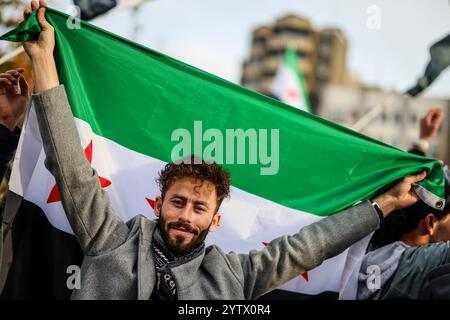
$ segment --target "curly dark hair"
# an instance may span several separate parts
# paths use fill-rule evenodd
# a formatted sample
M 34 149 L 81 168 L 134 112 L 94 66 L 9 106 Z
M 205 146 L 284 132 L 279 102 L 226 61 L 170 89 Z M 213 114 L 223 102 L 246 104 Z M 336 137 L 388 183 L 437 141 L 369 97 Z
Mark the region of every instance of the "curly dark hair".
M 195 155 L 191 155 L 176 162 L 166 164 L 165 168 L 159 172 L 159 176 L 156 180 L 159 186 L 161 192 L 161 196 L 163 199 L 167 191 L 173 184 L 177 180 L 183 178 L 193 178 L 202 181 L 208 181 L 215 185 L 217 197 L 217 203 L 216 212 L 224 199 L 229 197 L 231 180 L 229 172 L 213 161 L 205 161 Z
M 450 214 L 450 186 L 447 182 L 445 186 L 446 200 L 446 204 L 443 211 L 432 208 L 422 201 L 420 200 L 410 207 L 394 211 L 388 216 L 387 216 L 383 227 L 377 230 L 372 237 L 370 245 L 374 249 L 381 247 L 399 240 L 402 235 L 415 229 L 418 225 L 419 221 L 431 213 L 439 220 Z

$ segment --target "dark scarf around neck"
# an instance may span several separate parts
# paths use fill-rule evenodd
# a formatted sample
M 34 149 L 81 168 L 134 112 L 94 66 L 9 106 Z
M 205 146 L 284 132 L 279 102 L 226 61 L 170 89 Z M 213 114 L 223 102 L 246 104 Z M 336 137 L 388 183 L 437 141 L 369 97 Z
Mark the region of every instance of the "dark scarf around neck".
M 167 300 L 177 300 L 177 291 L 175 282 L 172 274 L 171 269 L 175 267 L 186 263 L 201 255 L 205 248 L 204 242 L 194 250 L 183 256 L 177 257 L 167 248 L 164 242 L 159 226 L 155 228 L 153 236 L 152 249 L 155 260 L 156 278 L 156 284 L 151 297 L 152 299 Z

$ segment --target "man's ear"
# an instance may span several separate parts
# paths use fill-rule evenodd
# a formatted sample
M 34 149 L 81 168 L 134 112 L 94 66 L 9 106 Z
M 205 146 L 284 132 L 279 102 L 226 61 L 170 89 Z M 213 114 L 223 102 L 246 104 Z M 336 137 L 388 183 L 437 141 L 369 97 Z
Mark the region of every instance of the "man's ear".
M 429 235 L 433 235 L 434 231 L 434 228 L 437 221 L 436 217 L 431 213 L 428 213 L 423 220 L 423 225 L 425 229 Z
M 159 218 L 160 216 L 162 205 L 162 201 L 163 203 L 161 196 L 157 196 L 159 197 L 156 197 L 154 207 L 154 211 L 155 215 Z
M 221 216 L 222 215 L 218 212 L 213 216 L 211 224 L 209 228 L 209 232 L 213 232 L 220 224 Z

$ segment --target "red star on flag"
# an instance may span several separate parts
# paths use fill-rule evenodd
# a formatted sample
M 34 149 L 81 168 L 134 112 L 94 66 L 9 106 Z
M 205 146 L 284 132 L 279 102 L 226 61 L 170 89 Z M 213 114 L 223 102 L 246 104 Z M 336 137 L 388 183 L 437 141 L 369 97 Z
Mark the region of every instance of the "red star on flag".
M 145 198 L 146 200 L 152 208 L 154 211 L 155 200 L 153 200 L 149 198 Z
M 56 184 L 55 184 L 52 189 L 48 198 L 47 203 L 57 202 L 61 201 L 58 189 L 57 188 Z M 93 145 L 92 139 L 91 141 L 84 151 L 85 155 L 87 159 L 90 164 L 92 163 Z M 99 176 L 99 181 L 102 188 L 105 188 L 111 185 L 111 181 L 107 180 L 106 178 L 102 177 Z
M 151 207 L 153 210 L 155 216 L 156 216 L 155 212 L 154 208 L 155 210 L 155 200 L 145 197 L 147 198 L 145 198 L 147 202 Z
M 308 272 L 305 272 L 300 275 L 308 282 L 309 281 L 309 277 Z M 268 242 L 262 242 L 263 245 L 266 246 L 270 243 Z
M 287 90 L 286 95 L 289 99 L 296 100 L 298 99 L 298 94 L 297 90 L 291 88 Z

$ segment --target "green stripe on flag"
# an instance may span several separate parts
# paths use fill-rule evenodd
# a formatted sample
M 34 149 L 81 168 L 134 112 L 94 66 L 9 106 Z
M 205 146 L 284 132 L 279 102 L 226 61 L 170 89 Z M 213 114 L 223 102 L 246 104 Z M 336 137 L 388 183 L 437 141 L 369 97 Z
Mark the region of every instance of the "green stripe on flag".
M 178 128 L 193 130 L 194 121 L 202 120 L 203 131 L 215 127 L 225 136 L 225 129 L 279 129 L 279 172 L 274 175 L 260 175 L 261 165 L 247 164 L 223 164 L 231 173 L 234 186 L 288 207 L 321 215 L 331 214 L 382 191 L 404 176 L 417 173 L 424 169 L 430 172 L 421 185 L 442 199 L 444 195 L 444 173 L 438 161 L 410 154 L 232 83 L 84 22 L 79 29 L 69 29 L 66 24 L 68 16 L 60 12 L 47 8 L 47 18 L 56 30 L 57 44 L 56 55 L 60 80 L 65 86 L 75 116 L 88 122 L 95 133 L 118 143 L 125 147 L 166 162 L 171 161 L 171 150 L 178 143 L 171 141 L 171 134 Z M 5 35 L 1 39 L 16 41 L 36 39 L 39 30 L 34 11 L 28 22 Z

